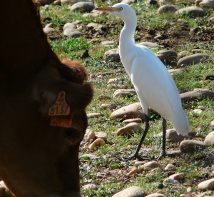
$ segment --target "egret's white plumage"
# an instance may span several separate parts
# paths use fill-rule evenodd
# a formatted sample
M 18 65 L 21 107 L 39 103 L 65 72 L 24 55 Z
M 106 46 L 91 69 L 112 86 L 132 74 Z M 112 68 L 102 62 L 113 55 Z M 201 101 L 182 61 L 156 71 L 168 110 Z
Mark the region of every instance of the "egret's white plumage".
M 106 11 L 115 15 L 121 18 L 124 22 L 124 26 L 121 32 L 119 42 L 119 52 L 122 63 L 126 70 L 136 91 L 144 112 L 148 116 L 148 108 L 150 107 L 159 113 L 163 117 L 169 119 L 169 120 L 175 128 L 178 134 L 187 135 L 189 131 L 189 125 L 188 120 L 183 110 L 178 90 L 170 74 L 166 68 L 156 55 L 150 50 L 147 47 L 138 45 L 135 44 L 134 35 L 137 24 L 137 17 L 135 11 L 127 4 L 122 3 L 118 3 L 111 7 L 105 7 L 97 8 L 97 10 L 102 11 Z

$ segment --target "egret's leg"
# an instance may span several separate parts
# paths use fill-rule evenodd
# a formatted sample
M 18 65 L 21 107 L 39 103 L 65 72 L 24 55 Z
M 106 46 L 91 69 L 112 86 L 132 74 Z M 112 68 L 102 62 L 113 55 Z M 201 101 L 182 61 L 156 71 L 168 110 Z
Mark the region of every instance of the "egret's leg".
M 138 154 L 142 144 L 146 136 L 149 129 L 149 118 L 146 114 L 145 116 L 145 129 L 143 134 L 138 145 L 134 154 L 127 158 L 127 160 L 132 160 L 130 159 L 138 158 L 142 160 L 142 159 Z
M 163 132 L 162 141 L 162 151 L 160 155 L 157 159 L 161 159 L 161 158 L 166 156 L 166 119 L 162 117 L 162 128 Z

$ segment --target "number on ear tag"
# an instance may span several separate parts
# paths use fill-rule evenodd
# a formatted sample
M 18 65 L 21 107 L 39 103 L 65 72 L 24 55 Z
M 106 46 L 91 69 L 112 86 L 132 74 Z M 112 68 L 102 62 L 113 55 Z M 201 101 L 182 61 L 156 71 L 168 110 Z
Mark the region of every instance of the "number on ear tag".
M 62 116 L 69 115 L 70 113 L 70 107 L 66 102 L 65 95 L 65 91 L 60 91 L 58 95 L 57 99 L 54 105 L 49 108 L 49 116 Z

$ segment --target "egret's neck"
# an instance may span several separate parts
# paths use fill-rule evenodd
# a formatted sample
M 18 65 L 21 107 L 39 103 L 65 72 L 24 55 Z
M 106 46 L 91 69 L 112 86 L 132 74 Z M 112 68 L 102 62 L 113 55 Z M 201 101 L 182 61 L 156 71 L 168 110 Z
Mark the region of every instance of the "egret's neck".
M 121 32 L 120 37 L 119 43 L 119 47 L 128 47 L 126 46 L 134 45 L 135 43 L 134 37 L 135 31 L 137 24 L 137 19 L 135 20 L 124 21 L 124 26 Z

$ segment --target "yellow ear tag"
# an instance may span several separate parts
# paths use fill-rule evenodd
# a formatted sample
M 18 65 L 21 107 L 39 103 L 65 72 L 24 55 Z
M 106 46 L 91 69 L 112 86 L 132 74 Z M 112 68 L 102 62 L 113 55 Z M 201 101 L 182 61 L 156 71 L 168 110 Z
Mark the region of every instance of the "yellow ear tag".
M 66 102 L 65 91 L 60 91 L 58 95 L 57 99 L 54 105 L 49 108 L 49 115 L 51 118 L 51 120 L 50 125 L 53 126 L 68 128 L 70 128 L 72 124 L 72 121 L 70 113 L 70 107 Z

